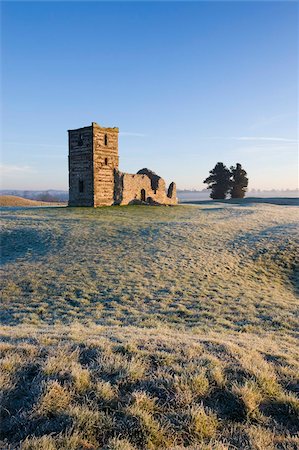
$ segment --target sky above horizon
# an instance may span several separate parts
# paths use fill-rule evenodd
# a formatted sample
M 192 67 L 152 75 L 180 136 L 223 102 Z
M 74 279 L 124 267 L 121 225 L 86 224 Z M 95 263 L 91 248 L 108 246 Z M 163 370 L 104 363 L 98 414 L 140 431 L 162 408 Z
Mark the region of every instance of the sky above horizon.
M 2 150 L 1 155 L 2 189 L 68 189 L 67 130 L 89 125 L 94 121 L 104 126 L 118 126 L 120 130 L 119 143 L 120 170 L 133 173 L 144 167 L 152 169 L 168 181 L 175 180 L 179 189 L 203 189 L 203 180 L 219 160 L 230 166 L 240 162 L 248 173 L 251 189 L 294 189 L 298 187 L 298 42 L 298 4 L 291 2 L 85 2 L 2 2 Z

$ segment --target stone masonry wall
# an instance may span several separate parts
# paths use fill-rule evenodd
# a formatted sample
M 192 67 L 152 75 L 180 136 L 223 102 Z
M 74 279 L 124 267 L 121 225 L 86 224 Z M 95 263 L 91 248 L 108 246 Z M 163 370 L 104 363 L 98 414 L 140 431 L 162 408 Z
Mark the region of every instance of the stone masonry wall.
M 165 182 L 162 178 L 158 177 L 156 189 L 152 189 L 152 185 L 151 180 L 147 174 L 130 174 L 119 172 L 115 172 L 115 204 L 125 205 L 146 199 L 144 200 L 149 202 L 149 196 L 153 202 L 170 205 L 177 203 L 176 192 L 174 183 L 172 183 L 173 186 L 171 198 L 167 196 Z
M 92 137 L 92 127 L 91 126 L 68 131 L 69 137 L 69 206 L 93 206 L 93 172 Z
M 167 191 L 164 180 L 153 172 L 147 169 L 142 169 L 136 174 L 130 174 L 119 172 L 118 141 L 118 128 L 104 128 L 93 122 L 91 126 L 69 131 L 69 206 L 96 206 L 125 205 L 139 201 L 171 205 L 177 203 L 175 183 L 171 183 Z
M 113 205 L 114 203 L 114 171 L 118 169 L 119 160 L 118 155 L 118 128 L 105 128 L 101 127 L 95 123 L 93 123 L 93 159 L 94 181 L 94 206 Z

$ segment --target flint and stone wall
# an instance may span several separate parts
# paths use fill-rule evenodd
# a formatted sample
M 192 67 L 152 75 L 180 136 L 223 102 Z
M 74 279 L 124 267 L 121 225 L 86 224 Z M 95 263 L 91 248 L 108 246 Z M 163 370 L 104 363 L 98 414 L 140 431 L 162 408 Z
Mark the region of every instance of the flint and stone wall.
M 69 206 L 94 206 L 93 197 L 93 189 L 94 185 L 93 178 L 93 139 L 92 126 L 91 126 L 69 131 Z
M 114 205 L 114 173 L 118 168 L 118 128 L 103 128 L 93 122 L 91 126 L 69 131 L 69 206 L 93 206 Z
M 170 184 L 174 187 L 171 190 L 170 197 L 167 196 L 165 182 L 160 176 L 154 190 L 152 187 L 151 179 L 145 174 L 130 174 L 119 172 L 115 172 L 115 204 L 124 205 L 141 201 L 143 201 L 171 205 L 177 203 L 175 184 Z
M 101 206 L 105 205 L 109 206 L 114 204 L 114 174 L 116 170 L 118 170 L 119 161 L 118 154 L 118 128 L 103 128 L 93 122 L 93 154 L 94 158 L 93 162 L 94 178 L 94 206 Z
M 93 122 L 91 126 L 69 131 L 69 206 L 96 206 L 125 205 L 140 201 L 171 205 L 177 203 L 175 183 L 171 183 L 167 191 L 164 180 L 153 172 L 147 169 L 142 169 L 136 174 L 128 174 L 119 172 L 118 143 L 118 128 L 104 128 Z

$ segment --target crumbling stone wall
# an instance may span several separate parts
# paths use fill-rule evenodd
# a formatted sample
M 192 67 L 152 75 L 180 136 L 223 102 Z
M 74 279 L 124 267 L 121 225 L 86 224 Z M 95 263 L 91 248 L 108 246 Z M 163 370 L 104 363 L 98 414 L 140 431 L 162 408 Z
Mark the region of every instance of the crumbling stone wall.
M 174 200 L 177 204 L 177 197 L 176 188 L 176 184 L 173 182 L 171 182 L 168 188 L 167 195 L 168 198 Z
M 145 175 L 149 177 L 151 182 L 151 189 L 154 191 L 158 190 L 159 186 L 159 182 L 161 179 L 161 177 L 159 176 L 154 172 L 146 168 L 145 168 L 138 171 L 137 174 L 140 174 Z
M 147 169 L 143 169 L 135 174 L 130 174 L 119 172 L 115 172 L 115 204 L 125 205 L 139 201 L 144 201 L 150 203 L 168 204 L 169 205 L 177 203 L 175 184 L 172 182 L 166 194 L 166 190 L 165 181 L 153 172 Z
M 69 206 L 84 206 L 125 205 L 140 201 L 155 204 L 177 204 L 175 183 L 171 183 L 167 191 L 164 180 L 149 169 L 142 169 L 136 174 L 121 173 L 118 169 L 119 164 L 118 149 L 118 128 L 104 128 L 93 122 L 91 126 L 69 131 Z

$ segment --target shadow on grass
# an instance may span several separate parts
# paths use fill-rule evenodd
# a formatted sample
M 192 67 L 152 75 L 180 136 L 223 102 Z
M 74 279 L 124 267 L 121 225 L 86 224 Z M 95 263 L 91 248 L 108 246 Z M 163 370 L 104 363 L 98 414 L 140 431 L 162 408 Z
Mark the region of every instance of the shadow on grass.
M 268 402 L 261 405 L 261 410 L 264 415 L 272 420 L 277 424 L 283 429 L 293 434 L 299 433 L 299 427 L 298 412 L 295 412 L 289 405 L 282 401 L 277 400 L 273 400 Z
M 0 236 L 1 254 L 0 263 L 1 265 L 15 261 L 19 258 L 26 257 L 27 260 L 31 258 L 36 258 L 36 256 L 44 256 L 51 248 L 51 234 L 43 231 L 38 231 L 31 228 L 22 228 L 9 231 L 3 231 Z
M 15 438 L 16 428 L 20 429 L 18 424 L 22 423 L 27 412 L 31 410 L 37 399 L 40 394 L 40 383 L 35 382 L 39 372 L 39 367 L 35 365 L 30 364 L 16 373 L 17 382 L 15 383 L 14 388 L 9 391 L 3 393 L 1 401 L 1 416 L 0 439 L 4 438 L 9 440 Z
M 247 248 L 252 252 L 252 261 L 261 266 L 273 276 L 273 267 L 275 266 L 277 271 L 291 286 L 295 294 L 299 295 L 299 282 L 298 251 L 298 246 L 290 241 L 291 236 L 296 236 L 297 227 L 296 224 L 287 224 L 283 225 L 276 225 L 265 229 L 257 233 L 243 233 L 229 243 L 231 251 Z
M 16 382 L 13 389 L 3 393 L 1 403 L 0 439 L 4 439 L 12 445 L 24 439 L 30 435 L 39 437 L 53 433 L 59 433 L 66 430 L 71 424 L 72 420 L 67 414 L 58 414 L 51 417 L 30 417 L 32 410 L 37 403 L 42 391 L 42 377 L 40 373 L 40 366 L 36 364 L 28 364 L 15 374 Z
M 265 203 L 266 204 L 280 205 L 289 206 L 299 206 L 299 198 L 293 198 L 281 197 L 283 198 L 275 197 L 271 198 L 247 197 L 249 198 L 239 199 L 213 200 L 183 201 L 179 204 L 185 204 L 214 205 L 218 203 L 230 204 L 235 205 L 242 206 L 256 203 L 261 204 Z
M 243 422 L 246 418 L 246 412 L 244 407 L 238 399 L 234 394 L 225 389 L 216 389 L 203 401 L 204 405 L 216 411 L 218 416 L 223 420 L 232 420 L 236 422 Z

